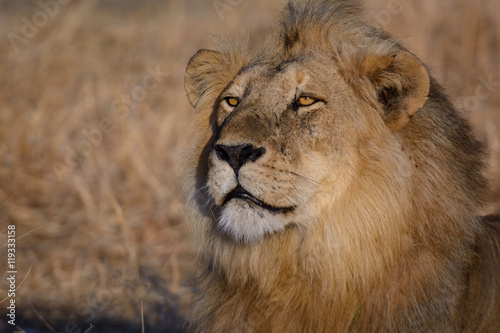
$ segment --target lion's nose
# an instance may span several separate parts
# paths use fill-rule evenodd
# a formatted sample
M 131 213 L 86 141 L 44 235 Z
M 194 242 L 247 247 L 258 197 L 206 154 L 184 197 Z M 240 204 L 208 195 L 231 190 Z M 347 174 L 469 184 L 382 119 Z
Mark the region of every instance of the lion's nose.
M 217 157 L 222 160 L 227 162 L 237 174 L 239 170 L 245 163 L 250 162 L 254 162 L 262 156 L 266 151 L 263 147 L 259 148 L 255 148 L 250 144 L 241 144 L 243 145 L 232 146 L 216 145 L 215 150 Z

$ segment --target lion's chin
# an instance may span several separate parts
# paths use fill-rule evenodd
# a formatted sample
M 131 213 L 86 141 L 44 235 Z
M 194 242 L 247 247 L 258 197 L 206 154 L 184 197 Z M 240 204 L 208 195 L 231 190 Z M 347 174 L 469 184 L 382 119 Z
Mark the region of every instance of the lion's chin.
M 266 236 L 274 234 L 283 231 L 287 224 L 286 220 L 282 214 L 276 214 L 256 205 L 241 199 L 233 199 L 223 205 L 218 223 L 219 228 L 225 233 L 237 241 L 247 243 L 252 243 L 260 241 Z

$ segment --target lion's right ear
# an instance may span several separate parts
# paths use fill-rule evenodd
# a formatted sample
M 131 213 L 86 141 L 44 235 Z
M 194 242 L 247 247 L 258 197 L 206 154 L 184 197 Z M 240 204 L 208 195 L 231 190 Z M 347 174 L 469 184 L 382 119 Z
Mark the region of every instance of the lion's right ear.
M 188 99 L 192 106 L 196 108 L 200 100 L 207 94 L 215 93 L 219 94 L 234 77 L 242 65 L 235 56 L 211 50 L 201 49 L 190 59 L 186 70 L 185 87 Z

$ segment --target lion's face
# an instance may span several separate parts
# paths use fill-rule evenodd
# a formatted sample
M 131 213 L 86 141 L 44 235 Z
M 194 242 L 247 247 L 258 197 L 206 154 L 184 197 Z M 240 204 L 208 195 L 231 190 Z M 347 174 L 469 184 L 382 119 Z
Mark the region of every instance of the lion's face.
M 279 63 L 258 63 L 240 73 L 220 95 L 216 109 L 216 131 L 209 157 L 208 192 L 220 210 L 219 227 L 238 240 L 253 241 L 282 230 L 290 224 L 302 225 L 315 219 L 314 213 L 321 210 L 320 202 L 326 202 L 325 197 L 330 198 L 344 186 L 345 181 L 349 176 L 340 171 L 353 169 L 343 164 L 351 163 L 349 150 L 353 150 L 362 135 L 363 127 L 352 126 L 353 122 L 367 122 L 367 110 L 359 107 L 361 102 L 338 73 L 334 61 L 320 54 L 302 59 L 294 59 Z M 374 121 L 382 122 L 381 117 L 372 117 Z M 350 105 L 359 105 L 355 109 Z
M 389 175 L 386 170 L 409 172 L 407 157 L 401 148 L 398 131 L 426 101 L 429 88 L 429 76 L 419 60 L 402 49 L 380 54 L 360 54 L 346 71 L 344 62 L 330 50 L 317 48 L 290 53 L 262 56 L 251 61 L 236 63 L 233 57 L 214 51 L 202 50 L 193 57 L 187 69 L 186 86 L 189 100 L 197 110 L 198 138 L 192 141 L 197 145 L 195 158 L 199 163 L 196 173 L 197 183 L 193 193 L 209 196 L 197 201 L 214 203 L 209 212 L 211 221 L 217 228 L 238 241 L 250 243 L 281 231 L 290 226 L 306 229 L 320 223 L 322 218 L 338 205 L 337 198 L 346 197 L 353 183 L 365 179 L 368 187 L 374 182 L 398 182 L 400 174 Z M 208 148 L 203 151 L 198 149 L 200 142 Z M 402 188 L 401 184 L 393 184 L 397 188 Z

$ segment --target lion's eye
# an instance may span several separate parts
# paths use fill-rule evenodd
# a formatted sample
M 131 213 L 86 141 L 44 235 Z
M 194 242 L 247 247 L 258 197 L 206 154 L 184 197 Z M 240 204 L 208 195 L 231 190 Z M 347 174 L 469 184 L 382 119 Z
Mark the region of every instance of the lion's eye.
M 239 103 L 239 98 L 235 97 L 226 97 L 225 100 L 228 105 L 232 107 L 236 107 Z
M 308 96 L 303 96 L 299 98 L 297 102 L 299 106 L 309 106 L 317 102 L 318 100 L 315 98 Z

